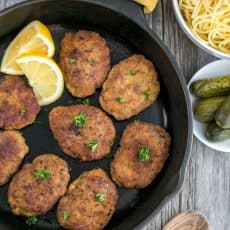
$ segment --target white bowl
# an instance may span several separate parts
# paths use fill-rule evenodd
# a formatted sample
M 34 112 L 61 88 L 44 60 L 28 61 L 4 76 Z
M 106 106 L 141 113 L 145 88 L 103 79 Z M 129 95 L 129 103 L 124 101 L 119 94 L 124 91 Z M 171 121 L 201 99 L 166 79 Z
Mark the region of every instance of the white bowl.
M 197 80 L 207 78 L 211 78 L 223 76 L 228 75 L 230 75 L 230 60 L 219 60 L 206 65 L 197 72 L 192 78 L 188 84 L 188 90 L 191 84 L 191 83 Z M 213 149 L 224 152 L 230 152 L 230 139 L 222 142 L 212 142 L 208 140 L 205 136 L 205 132 L 206 130 L 207 124 L 199 122 L 194 117 L 193 122 L 193 132 L 196 137 L 203 143 Z M 194 96 L 189 92 L 191 102 L 192 106 L 198 99 L 198 98 Z
M 214 48 L 207 44 L 196 36 L 191 30 L 185 20 L 180 9 L 178 1 L 180 0 L 172 0 L 174 11 L 175 14 L 178 22 L 182 29 L 192 42 L 205 51 L 210 54 L 219 58 L 224 59 L 230 59 L 230 54 L 225 53 L 218 50 Z

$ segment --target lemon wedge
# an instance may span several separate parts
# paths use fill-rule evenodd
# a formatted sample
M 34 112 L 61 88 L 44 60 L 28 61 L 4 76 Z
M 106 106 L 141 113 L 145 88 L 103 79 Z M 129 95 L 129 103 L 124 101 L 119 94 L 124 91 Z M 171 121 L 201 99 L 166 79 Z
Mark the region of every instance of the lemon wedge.
M 155 9 L 157 4 L 159 1 L 160 0 L 133 0 L 137 2 L 138 2 L 138 3 L 143 5 L 144 7 L 144 13 L 150 13 Z
M 35 20 L 30 23 L 20 31 L 18 35 L 15 38 L 9 45 L 3 57 L 0 69 L 2 73 L 17 75 L 23 75 L 22 71 L 16 62 L 16 59 L 23 54 L 36 53 L 51 57 L 54 55 L 55 49 L 54 43 L 51 35 L 47 27 L 39 21 Z
M 35 54 L 33 55 L 24 55 L 18 58 L 16 62 L 19 66 L 28 79 L 30 85 L 33 89 L 40 105 L 42 106 L 50 104 L 60 98 L 63 92 L 64 88 L 64 84 L 63 75 L 60 69 L 53 59 L 40 55 Z

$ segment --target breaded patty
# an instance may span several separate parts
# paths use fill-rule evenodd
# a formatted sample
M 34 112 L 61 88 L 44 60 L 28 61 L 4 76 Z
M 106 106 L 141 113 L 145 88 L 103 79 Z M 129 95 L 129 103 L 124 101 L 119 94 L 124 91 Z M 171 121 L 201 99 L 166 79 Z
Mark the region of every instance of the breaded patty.
M 49 117 L 50 127 L 52 131 L 54 136 L 63 152 L 73 157 L 74 158 L 78 158 L 83 161 L 87 161 L 100 159 L 109 153 L 114 141 L 116 133 L 114 126 L 112 122 L 106 114 L 99 109 L 93 106 L 85 105 L 74 105 L 70 106 L 59 106 L 55 108 L 50 112 Z
M 40 110 L 40 107 L 33 91 L 30 87 L 26 85 L 25 81 L 22 77 L 12 76 L 6 76 L 0 77 L 0 128 L 11 130 L 12 129 L 20 129 L 34 122 L 35 119 Z
M 118 64 L 113 67 L 107 79 L 103 85 L 103 88 L 100 97 L 100 103 L 103 109 L 107 112 L 113 116 L 118 120 L 122 120 L 127 119 L 139 113 L 151 105 L 156 99 L 158 95 L 160 88 L 159 83 L 157 80 L 157 74 L 154 67 L 152 63 L 143 56 L 141 55 L 133 55 L 128 58 L 122 61 Z
M 96 230 L 103 229 L 109 221 L 114 213 L 116 204 L 118 199 L 118 195 L 116 187 L 114 183 L 110 179 L 105 172 L 101 169 L 95 169 L 84 173 L 79 177 L 70 185 L 67 193 L 60 201 L 58 206 L 57 213 L 58 221 L 63 228 L 74 230 Z
M 100 88 L 102 84 L 105 80 L 110 69 L 110 52 L 106 42 L 104 38 L 103 38 L 97 33 L 89 31 L 82 30 L 76 33 L 66 33 L 61 43 L 60 62 L 60 66 L 64 74 L 65 84 L 69 92 L 74 96 L 83 98 L 93 94 L 95 92 L 96 88 Z
M 9 181 L 10 177 L 17 171 L 22 161 L 28 152 L 29 148 L 25 142 L 25 141 L 21 134 L 17 131 L 0 131 L 0 185 L 2 185 Z
M 32 163 L 25 164 L 21 170 L 14 176 L 9 186 L 8 193 L 8 202 L 12 211 L 15 215 L 30 216 L 34 216 L 46 214 L 65 193 L 66 192 L 68 183 L 70 178 L 68 166 L 64 160 L 53 154 L 45 154 L 39 156 L 34 159 Z
M 126 128 L 124 132 L 120 143 L 120 147 L 115 155 L 114 159 L 111 163 L 110 167 L 112 179 L 118 184 L 126 188 L 143 188 L 149 185 L 154 179 L 161 170 L 168 156 L 170 143 L 171 140 L 169 134 L 165 130 L 165 129 L 153 124 L 148 123 L 139 121 L 134 121 L 133 123 L 129 124 Z

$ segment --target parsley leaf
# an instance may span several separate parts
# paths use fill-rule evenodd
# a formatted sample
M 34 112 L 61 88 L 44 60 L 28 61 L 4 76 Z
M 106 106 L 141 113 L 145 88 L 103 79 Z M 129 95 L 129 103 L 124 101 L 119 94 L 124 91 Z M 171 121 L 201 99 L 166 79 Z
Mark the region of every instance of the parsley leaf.
M 86 121 L 86 116 L 84 112 L 80 112 L 79 114 L 74 117 L 75 124 L 77 128 L 82 128 L 84 125 Z
M 132 70 L 131 68 L 130 73 L 132 76 L 136 75 L 136 72 L 133 68 Z
M 42 123 L 40 119 L 39 121 L 38 117 L 34 122 L 34 124 L 40 125 Z
M 98 141 L 92 141 L 88 143 L 88 146 L 91 151 L 92 152 L 93 152 L 97 149 L 98 145 Z
M 30 226 L 33 225 L 34 225 L 38 222 L 38 218 L 36 217 L 30 217 L 26 220 L 26 224 Z
M 35 178 L 39 179 L 46 180 L 50 179 L 52 175 L 49 170 L 45 169 L 37 169 L 39 170 L 35 170 L 34 174 Z
M 79 104 L 85 104 L 89 105 L 90 103 L 90 102 L 89 98 L 85 98 L 85 99 L 78 98 L 77 100 L 76 98 L 76 102 Z
M 112 152 L 109 152 L 106 156 L 107 160 L 108 159 L 112 158 L 113 155 Z
M 103 202 L 104 202 L 105 198 L 105 194 L 97 193 L 96 196 L 95 196 L 98 201 Z
M 150 159 L 150 153 L 147 147 L 145 146 L 143 146 L 139 149 L 138 154 L 139 158 L 141 161 L 145 161 Z
M 120 103 L 123 104 L 125 101 L 125 99 L 120 97 L 119 96 L 116 100 Z
M 96 65 L 97 61 L 95 59 L 91 59 L 89 62 L 90 65 L 92 66 Z
M 151 94 L 150 90 L 148 90 L 143 93 L 146 99 L 150 99 L 151 95 Z
M 20 110 L 19 108 L 19 116 L 22 117 L 25 115 L 26 111 L 26 109 L 25 108 L 21 108 Z
M 66 211 L 65 212 L 64 210 L 63 215 L 64 220 L 67 220 L 70 216 L 70 212 Z
M 70 64 L 74 64 L 76 61 L 77 60 L 73 58 L 69 58 L 69 62 Z

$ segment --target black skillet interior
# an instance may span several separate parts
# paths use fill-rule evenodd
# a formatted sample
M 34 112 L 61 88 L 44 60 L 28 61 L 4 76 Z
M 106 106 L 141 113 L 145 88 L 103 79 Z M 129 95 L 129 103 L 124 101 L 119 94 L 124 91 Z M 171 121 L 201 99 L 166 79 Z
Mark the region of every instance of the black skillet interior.
M 88 3 L 84 1 L 30 1 L 30 4 L 26 4 L 22 7 L 17 7 L 16 11 L 12 10 L 2 16 L 0 13 L 0 60 L 9 43 L 23 26 L 34 19 L 38 19 L 45 23 L 49 28 L 55 41 L 56 49 L 55 59 L 58 60 L 60 42 L 64 34 L 69 31 L 77 31 L 80 29 L 85 29 L 99 32 L 107 41 L 111 51 L 112 66 L 125 58 L 134 53 L 140 53 L 145 55 L 155 63 L 158 72 L 161 85 L 161 93 L 156 102 L 150 108 L 136 116 L 126 121 L 119 122 L 111 117 L 117 131 L 117 137 L 111 153 L 115 154 L 121 135 L 126 125 L 134 120 L 140 120 L 158 124 L 167 128 L 173 139 L 170 156 L 162 172 L 150 186 L 143 190 L 131 189 L 128 190 L 119 188 L 119 200 L 116 211 L 107 228 L 112 229 L 131 229 L 151 214 L 164 199 L 178 187 L 178 180 L 180 168 L 184 159 L 188 138 L 188 120 L 187 107 L 184 93 L 180 82 L 176 72 L 161 47 L 143 30 L 127 18 L 118 13 L 101 6 Z M 97 161 L 81 163 L 77 160 L 73 159 L 62 152 L 55 141 L 49 128 L 48 117 L 49 111 L 57 105 L 68 105 L 77 104 L 77 100 L 73 97 L 65 90 L 61 99 L 49 106 L 43 107 L 37 119 L 36 123 L 21 130 L 30 148 L 30 152 L 22 163 L 30 162 L 37 156 L 44 153 L 54 153 L 63 158 L 67 161 L 71 169 L 71 181 L 85 171 L 99 167 L 105 169 L 109 174 L 109 163 L 112 159 L 105 159 Z M 0 229 L 26 229 L 25 218 L 15 216 L 11 214 L 7 201 L 7 193 L 8 183 L 0 189 L 0 197 L 1 201 L 0 208 Z M 55 208 L 46 215 L 39 217 L 38 223 L 31 228 L 40 229 L 59 229 L 55 214 Z M 91 105 L 100 106 L 98 100 L 100 89 L 93 96 L 89 97 Z M 99 2 L 106 2 L 102 0 Z

